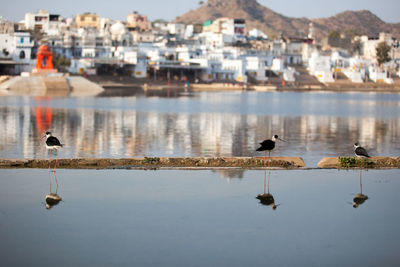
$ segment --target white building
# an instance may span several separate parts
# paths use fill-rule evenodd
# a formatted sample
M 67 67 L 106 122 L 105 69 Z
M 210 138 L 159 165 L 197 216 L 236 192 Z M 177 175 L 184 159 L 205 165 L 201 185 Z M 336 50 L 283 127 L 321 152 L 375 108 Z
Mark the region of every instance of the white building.
M 17 62 L 24 63 L 31 63 L 31 54 L 33 45 L 34 45 L 30 38 L 30 34 L 27 32 L 14 32 L 13 35 L 7 34 L 0 34 L 0 51 L 1 57 L 11 59 Z
M 248 33 L 249 38 L 258 39 L 268 39 L 268 36 L 261 31 L 261 30 L 255 28 L 251 30 Z
M 208 21 L 203 24 L 203 33 L 200 35 L 204 38 L 209 38 L 212 40 L 206 40 L 206 43 L 214 43 L 217 45 L 222 42 L 224 44 L 232 44 L 238 42 L 246 43 L 246 27 L 245 20 L 241 19 L 219 18 L 213 21 Z
M 186 27 L 185 24 L 177 23 L 168 23 L 167 27 L 168 29 L 168 33 L 172 35 L 174 35 L 179 38 L 184 39 L 186 31 Z
M 360 37 L 361 51 L 361 53 L 365 59 L 376 60 L 376 48 L 379 43 L 384 42 L 391 47 L 392 47 L 393 43 L 392 35 L 388 33 L 380 33 L 378 38 L 373 38 L 366 36 L 365 35 Z
M 266 56 L 257 55 L 255 56 L 246 56 L 245 59 L 246 67 L 245 65 L 245 70 L 248 74 L 249 75 L 255 78 L 256 80 L 261 81 L 267 81 L 269 77 L 266 77 L 266 67 L 270 58 Z
M 308 66 L 310 74 L 316 76 L 319 81 L 323 83 L 329 83 L 334 82 L 333 75 L 333 73 L 331 69 L 331 61 L 330 56 L 321 56 L 318 52 L 314 52 L 309 60 Z

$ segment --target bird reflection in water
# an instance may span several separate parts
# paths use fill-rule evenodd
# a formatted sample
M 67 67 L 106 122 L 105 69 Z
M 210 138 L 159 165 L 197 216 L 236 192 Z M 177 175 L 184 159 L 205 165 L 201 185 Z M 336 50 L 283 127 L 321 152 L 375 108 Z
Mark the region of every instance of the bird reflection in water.
M 270 192 L 270 173 L 269 171 L 268 178 L 268 182 L 267 184 L 266 172 L 264 172 L 264 193 L 262 194 L 258 194 L 256 198 L 259 200 L 262 205 L 270 206 L 273 210 L 276 210 L 277 206 L 280 206 L 275 204 L 275 201 L 273 196 Z
M 259 199 L 261 204 L 264 205 L 269 206 L 274 210 L 276 210 L 277 206 L 279 206 L 280 205 L 276 205 L 275 202 L 273 195 L 269 193 L 263 193 L 265 194 L 260 194 L 255 198 Z
M 62 199 L 58 194 L 58 187 L 59 187 L 55 171 L 49 171 L 50 192 L 50 193 L 45 196 L 46 205 L 46 209 L 50 209 L 54 206 L 58 205 L 62 200 Z M 54 193 L 52 191 L 52 180 L 51 173 L 54 173 L 54 178 L 56 185 L 56 189 Z
M 368 198 L 368 196 L 363 194 L 362 189 L 362 179 L 361 170 L 360 173 L 360 193 L 359 193 L 354 196 L 352 205 L 354 208 L 358 208 L 358 206 L 364 203 Z

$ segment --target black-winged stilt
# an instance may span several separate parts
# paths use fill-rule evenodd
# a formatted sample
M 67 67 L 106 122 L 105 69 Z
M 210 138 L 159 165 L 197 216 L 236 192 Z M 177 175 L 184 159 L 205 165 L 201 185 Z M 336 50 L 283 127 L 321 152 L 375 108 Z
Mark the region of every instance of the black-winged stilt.
M 354 144 L 355 151 L 354 151 L 356 156 L 359 158 L 365 159 L 370 157 L 367 152 L 363 147 L 362 148 L 358 142 Z
M 268 139 L 261 142 L 260 144 L 261 146 L 255 151 L 265 151 L 265 161 L 266 159 L 266 153 L 268 150 L 269 156 L 269 162 L 270 160 L 270 155 L 271 151 L 275 148 L 275 144 L 276 140 L 280 140 L 285 142 L 286 141 L 278 137 L 278 135 L 273 135 L 271 139 Z
M 364 159 L 370 158 L 370 157 L 365 149 L 362 147 L 360 145 L 357 141 L 354 145 L 355 150 L 354 150 L 356 157 L 361 159 L 361 170 L 363 167 L 363 163 Z M 361 172 L 360 175 L 361 177 Z
M 276 140 L 286 141 L 284 140 L 279 138 L 278 135 L 273 135 L 271 139 L 268 139 L 261 142 L 260 144 L 261 146 L 255 151 L 265 151 L 265 156 L 264 163 L 265 161 L 264 189 L 264 195 L 269 195 L 270 174 L 270 163 L 271 159 L 270 155 L 271 151 L 275 148 L 275 144 Z M 269 171 L 268 180 L 268 194 L 266 194 L 266 171 L 267 165 L 266 167 L 267 158 L 266 160 L 267 156 L 266 154 L 268 150 L 269 155 L 268 166 Z
M 56 159 L 56 163 L 54 169 L 55 171 L 58 160 L 58 149 L 62 147 L 63 146 L 60 142 L 57 137 L 52 136 L 51 132 L 46 132 L 46 140 L 45 145 L 46 143 L 46 149 L 50 150 L 50 154 L 49 169 L 50 171 L 51 156 L 51 152 L 52 150 L 56 150 L 56 154 L 57 158 Z

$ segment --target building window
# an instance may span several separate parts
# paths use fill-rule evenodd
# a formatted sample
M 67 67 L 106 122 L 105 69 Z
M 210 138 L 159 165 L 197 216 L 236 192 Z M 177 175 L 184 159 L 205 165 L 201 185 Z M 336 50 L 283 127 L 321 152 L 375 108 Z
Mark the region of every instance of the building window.
M 19 55 L 20 60 L 21 59 L 24 59 L 25 57 L 25 52 L 23 51 L 21 51 Z
M 21 37 L 20 39 L 20 43 L 24 43 L 24 37 Z

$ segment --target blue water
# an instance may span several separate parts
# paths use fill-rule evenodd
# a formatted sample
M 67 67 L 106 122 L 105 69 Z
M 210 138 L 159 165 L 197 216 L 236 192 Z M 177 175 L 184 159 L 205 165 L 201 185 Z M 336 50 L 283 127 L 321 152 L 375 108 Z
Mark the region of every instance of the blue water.
M 305 92 L 202 92 L 180 97 L 148 97 L 141 95 L 126 97 L 50 98 L 18 97 L 0 97 L 0 124 L 5 126 L 0 128 L 0 158 L 43 158 L 47 157 L 42 138 L 45 131 L 50 131 L 66 145 L 60 152 L 60 157 L 70 158 L 83 157 L 111 157 L 115 158 L 153 156 L 181 157 L 200 156 L 260 156 L 256 151 L 261 141 L 276 134 L 289 142 L 277 144 L 272 156 L 294 156 L 303 158 L 308 167 L 315 167 L 322 157 L 353 156 L 353 143 L 358 142 L 367 149 L 370 155 L 400 157 L 400 94 Z
M 246 115 L 252 114 L 259 115 L 301 116 L 308 115 L 347 117 L 367 117 L 372 116 L 380 118 L 396 118 L 400 116 L 400 94 L 382 93 L 363 93 L 353 92 L 345 93 L 323 92 L 201 92 L 186 96 L 169 98 L 161 97 L 132 96 L 128 97 L 99 97 L 65 98 L 0 97 L 0 105 L 10 107 L 34 107 L 38 106 L 62 109 L 90 109 L 110 111 L 115 110 L 135 110 L 141 112 L 174 113 L 194 114 L 201 113 L 226 113 Z
M 208 266 L 397 266 L 399 262 L 400 214 L 396 207 L 400 200 L 398 192 L 400 184 L 400 170 L 375 170 L 363 171 L 361 183 L 359 170 L 342 171 L 332 170 L 272 170 L 268 191 L 274 196 L 277 209 L 262 205 L 255 197 L 264 192 L 264 170 L 205 170 L 201 171 L 167 170 L 150 171 L 132 170 L 57 170 L 56 177 L 60 186 L 56 187 L 54 174 L 40 169 L 4 170 L 0 171 L 0 255 L 3 266 Z M 49 209 L 45 207 L 45 195 L 56 191 L 63 201 Z M 353 197 L 361 192 L 369 198 L 357 208 L 352 207 Z

